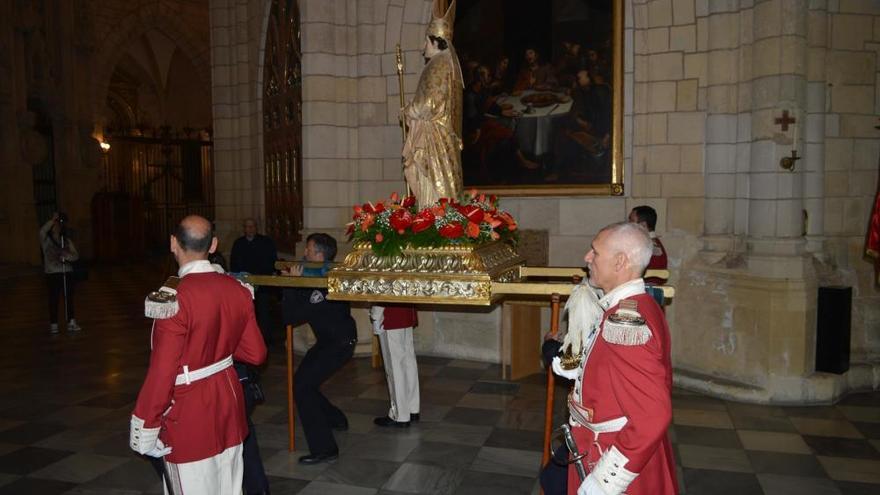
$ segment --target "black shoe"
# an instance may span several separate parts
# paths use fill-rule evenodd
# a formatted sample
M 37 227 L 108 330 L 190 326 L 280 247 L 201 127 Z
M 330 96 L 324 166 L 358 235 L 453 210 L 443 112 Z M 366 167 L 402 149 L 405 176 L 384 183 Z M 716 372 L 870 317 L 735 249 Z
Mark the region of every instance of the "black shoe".
M 388 416 L 380 417 L 374 419 L 374 424 L 381 427 L 387 427 L 408 428 L 410 425 L 410 421 L 402 422 L 396 421 L 392 419 Z
M 419 422 L 420 418 L 420 414 L 418 413 L 411 413 L 410 416 L 410 421 L 413 422 Z
M 340 423 L 332 426 L 332 429 L 336 431 L 347 431 L 349 428 L 349 424 L 347 418 L 343 418 L 343 421 Z
M 333 452 L 320 454 L 312 454 L 300 457 L 298 463 L 305 465 L 313 465 L 318 464 L 323 462 L 327 462 L 331 463 L 336 461 L 338 458 L 338 450 Z

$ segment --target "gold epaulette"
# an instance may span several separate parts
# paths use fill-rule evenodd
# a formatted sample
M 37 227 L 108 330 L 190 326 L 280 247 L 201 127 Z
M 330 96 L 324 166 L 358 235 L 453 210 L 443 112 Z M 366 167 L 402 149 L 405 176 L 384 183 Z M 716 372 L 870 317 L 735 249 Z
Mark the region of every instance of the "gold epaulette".
M 171 275 L 159 289 L 148 294 L 145 300 L 145 316 L 150 318 L 159 319 L 166 319 L 172 317 L 177 314 L 179 307 L 176 296 L 177 294 L 177 288 L 180 282 L 180 278 Z
M 621 300 L 615 313 L 609 316 L 603 325 L 602 334 L 604 341 L 614 344 L 630 346 L 646 344 L 652 335 L 651 331 L 642 315 L 637 310 L 638 301 L 631 299 Z

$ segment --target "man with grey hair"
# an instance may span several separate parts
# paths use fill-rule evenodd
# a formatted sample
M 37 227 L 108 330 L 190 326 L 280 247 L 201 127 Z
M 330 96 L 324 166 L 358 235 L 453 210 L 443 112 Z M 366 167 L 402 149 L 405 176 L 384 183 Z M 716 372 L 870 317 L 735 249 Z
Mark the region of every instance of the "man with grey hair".
M 589 495 L 649 494 L 656 495 L 673 495 L 678 493 L 674 459 L 667 431 L 672 416 L 671 399 L 672 377 L 670 335 L 664 314 L 653 298 L 647 294 L 641 277 L 652 255 L 653 244 L 647 230 L 635 223 L 619 223 L 607 226 L 598 233 L 585 256 L 591 286 L 602 291 L 596 318 L 581 318 L 583 328 L 568 330 L 581 332 L 579 365 L 573 369 L 565 369 L 559 357 L 554 358 L 552 366 L 555 373 L 575 381 L 569 402 L 571 432 L 588 473 L 581 480 L 573 463 L 568 467 L 568 494 Z M 570 322 L 575 313 L 592 314 L 591 308 L 578 308 L 569 306 Z M 578 298 L 586 305 L 596 305 L 595 298 Z

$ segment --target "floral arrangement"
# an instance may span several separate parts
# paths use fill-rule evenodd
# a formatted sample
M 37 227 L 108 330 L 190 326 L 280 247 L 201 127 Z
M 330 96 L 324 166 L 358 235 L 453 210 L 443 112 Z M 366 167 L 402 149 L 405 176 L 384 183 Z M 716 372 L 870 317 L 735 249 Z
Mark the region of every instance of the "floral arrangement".
M 372 249 L 378 256 L 392 256 L 400 254 L 401 250 L 408 245 L 414 247 L 436 247 L 454 245 L 477 245 L 497 240 L 516 242 L 517 223 L 509 213 L 498 208 L 497 196 L 481 194 L 474 190 L 463 194 L 460 200 L 441 198 L 436 204 L 417 210 L 414 196 L 401 197 L 395 192 L 388 200 L 354 206 L 353 221 L 348 224 L 348 233 L 350 241 L 366 241 L 371 243 Z

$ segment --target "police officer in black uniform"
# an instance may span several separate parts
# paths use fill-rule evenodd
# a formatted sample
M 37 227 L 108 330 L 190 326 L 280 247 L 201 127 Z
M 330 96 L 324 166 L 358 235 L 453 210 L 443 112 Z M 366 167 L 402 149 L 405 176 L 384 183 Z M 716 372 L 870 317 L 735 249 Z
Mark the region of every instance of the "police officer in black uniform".
M 352 357 L 357 339 L 356 325 L 347 302 L 328 301 L 326 289 L 285 289 L 283 304 L 284 323 L 294 325 L 309 323 L 313 330 L 317 341 L 306 354 L 296 371 L 294 391 L 297 409 L 311 454 L 299 458 L 299 464 L 315 464 L 335 461 L 338 457 L 338 448 L 331 430 L 348 430 L 348 422 L 344 413 L 330 402 L 320 391 L 320 385 L 339 369 Z M 329 269 L 329 263 L 335 258 L 337 250 L 336 241 L 333 237 L 322 233 L 308 235 L 304 261 L 324 263 L 321 268 L 312 269 L 297 265 L 282 273 L 291 276 L 324 276 Z

